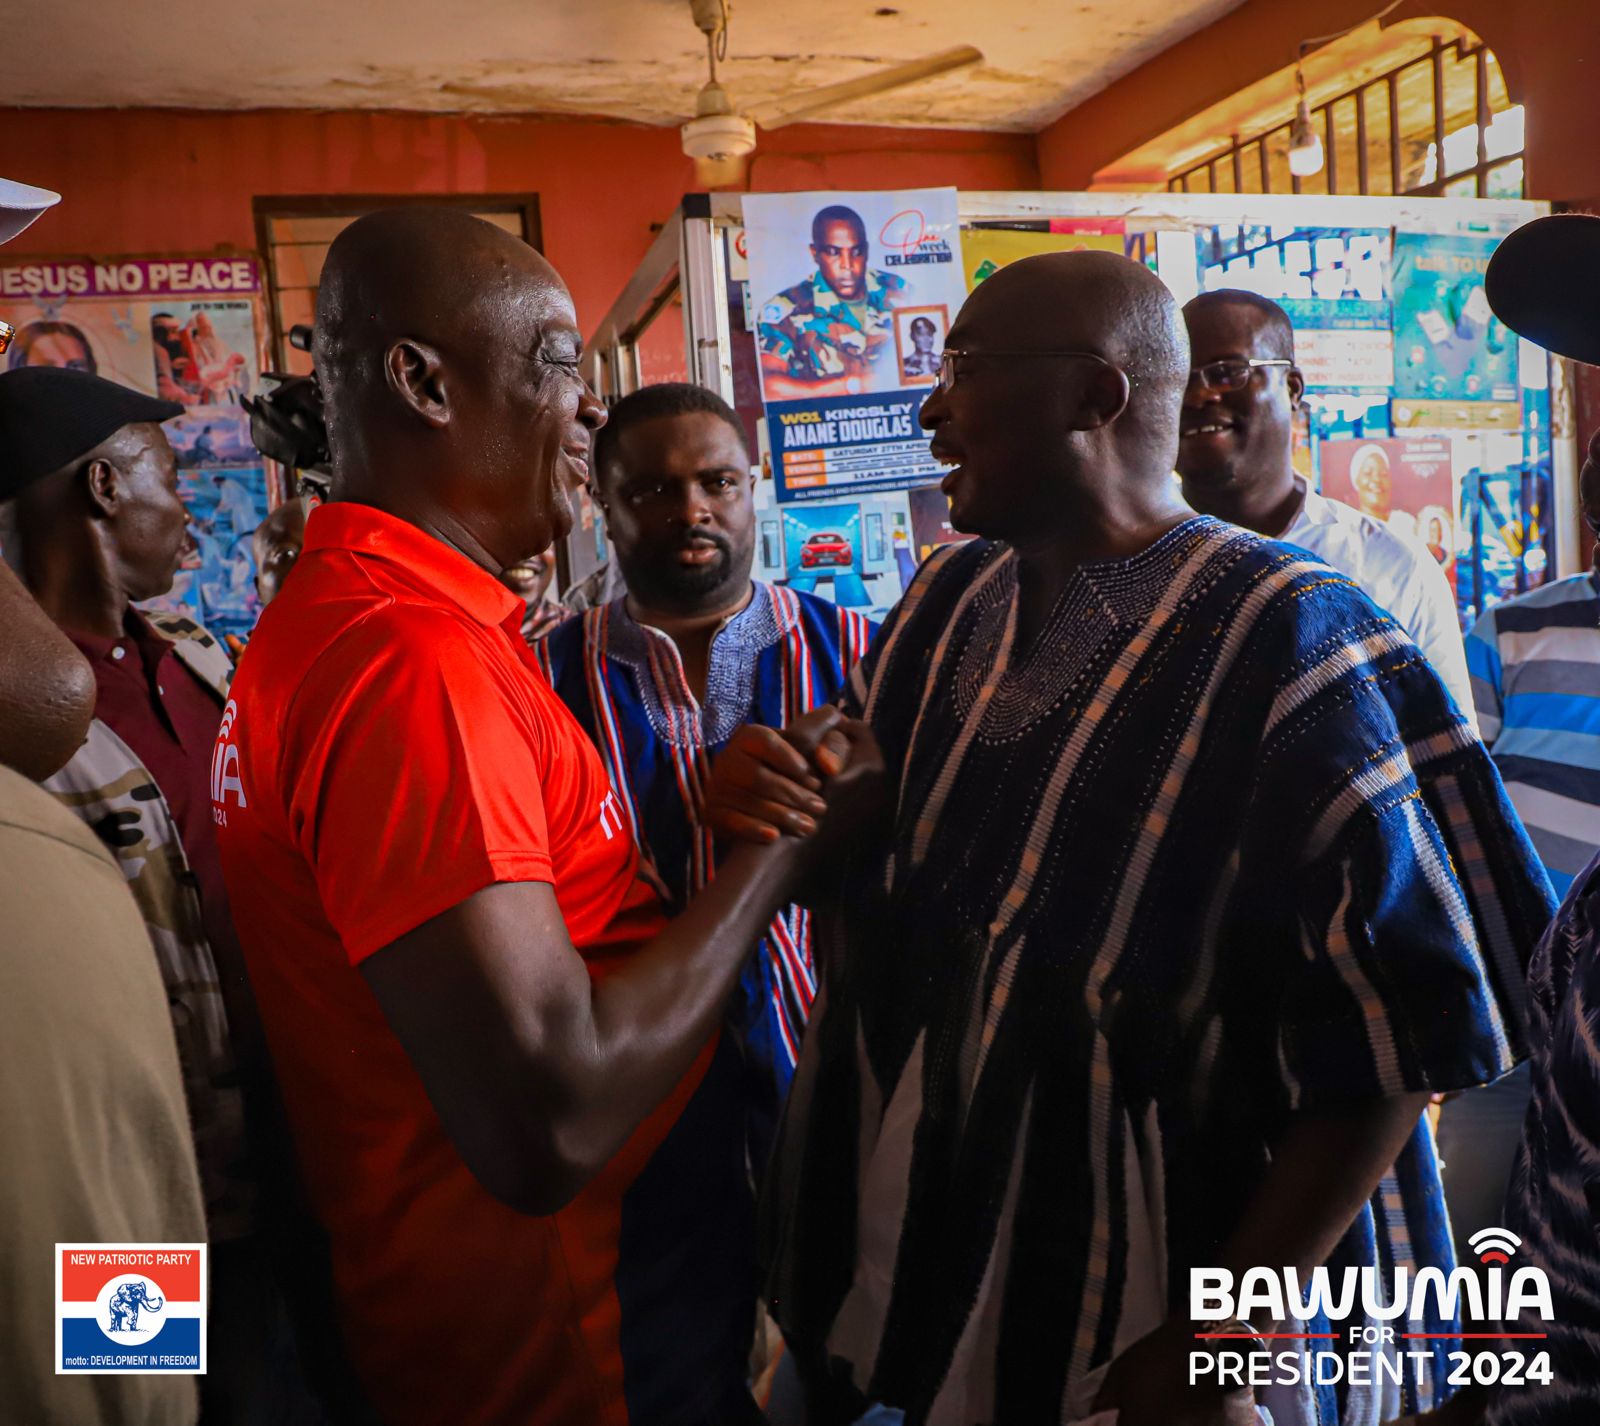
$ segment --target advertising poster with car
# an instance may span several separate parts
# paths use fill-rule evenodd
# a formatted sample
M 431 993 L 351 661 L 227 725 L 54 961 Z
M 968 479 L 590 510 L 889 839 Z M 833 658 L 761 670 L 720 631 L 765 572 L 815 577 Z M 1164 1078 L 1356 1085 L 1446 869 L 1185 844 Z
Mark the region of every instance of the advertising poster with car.
M 910 487 L 939 477 L 917 418 L 923 398 L 936 380 L 945 335 L 965 294 L 955 189 L 869 193 L 751 194 L 743 200 L 748 281 L 775 490 L 780 503 Z
M 1484 275 L 1497 241 L 1486 237 L 1401 232 L 1395 236 L 1394 270 L 1396 362 L 1395 397 L 1427 402 L 1516 402 L 1517 393 L 1518 339 L 1492 315 L 1484 291 Z
M 180 489 L 190 515 L 190 541 L 172 591 L 147 606 L 194 617 L 219 637 L 248 635 L 259 613 L 250 535 L 273 503 L 266 468 L 249 439 L 248 416 L 239 402 L 254 386 L 265 362 L 265 319 L 260 271 L 253 256 L 145 259 L 18 260 L 0 266 L 0 293 L 18 336 L 2 360 L 8 369 L 32 365 L 73 367 L 182 405 L 183 413 L 164 426 L 180 467 Z
M 1454 588 L 1456 581 L 1456 515 L 1459 505 L 1453 446 L 1448 435 L 1374 440 L 1329 441 L 1322 444 L 1320 453 L 1323 494 L 1363 511 L 1421 546 L 1445 571 Z
M 904 492 L 873 494 L 849 501 L 789 503 L 759 516 L 763 568 L 771 564 L 770 555 L 780 553 L 771 546 L 781 545 L 783 582 L 790 587 L 817 594 L 879 620 L 895 605 L 916 570 L 910 514 Z

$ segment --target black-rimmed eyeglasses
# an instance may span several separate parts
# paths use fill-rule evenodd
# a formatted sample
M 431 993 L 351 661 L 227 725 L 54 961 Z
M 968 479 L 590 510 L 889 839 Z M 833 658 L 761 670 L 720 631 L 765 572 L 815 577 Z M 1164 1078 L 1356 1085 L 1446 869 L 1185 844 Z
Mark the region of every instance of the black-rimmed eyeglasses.
M 1119 370 L 1109 360 L 1095 353 L 1080 351 L 1058 351 L 972 350 L 946 347 L 941 357 L 938 386 L 941 391 L 948 392 L 957 384 L 961 362 L 977 359 L 1028 359 L 1049 358 L 1090 360 L 1115 370 Z
M 1288 359 L 1220 359 L 1192 369 L 1189 375 L 1189 386 L 1197 384 L 1207 389 L 1225 391 L 1238 391 L 1248 386 L 1256 370 L 1279 367 L 1291 367 L 1294 363 Z

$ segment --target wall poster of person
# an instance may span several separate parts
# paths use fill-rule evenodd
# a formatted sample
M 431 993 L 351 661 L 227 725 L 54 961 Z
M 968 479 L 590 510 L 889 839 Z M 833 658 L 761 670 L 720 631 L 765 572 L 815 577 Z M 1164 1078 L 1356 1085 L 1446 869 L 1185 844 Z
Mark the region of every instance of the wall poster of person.
M 948 319 L 947 309 L 942 306 L 901 308 L 894 313 L 896 352 L 904 385 L 931 385 L 938 377 Z
M 965 297 L 957 201 L 954 189 L 840 193 L 752 194 L 742 198 L 749 291 L 776 495 L 782 502 L 908 488 L 939 476 L 916 418 L 923 398 L 936 380 L 945 330 Z
M 197 619 L 218 636 L 246 637 L 259 614 L 250 535 L 279 495 L 252 443 L 241 399 L 252 391 L 265 362 L 265 307 L 259 264 L 253 256 L 214 256 L 137 259 L 15 260 L 0 264 L 0 299 L 18 333 L 0 367 L 51 365 L 85 371 L 182 405 L 185 411 L 164 427 L 178 462 L 180 493 L 189 512 L 190 541 L 172 591 L 152 604 Z
M 1324 495 L 1353 506 L 1421 546 L 1444 568 L 1453 588 L 1456 581 L 1456 512 L 1460 505 L 1452 441 L 1446 436 L 1365 440 L 1335 440 L 1320 443 L 1321 488 Z

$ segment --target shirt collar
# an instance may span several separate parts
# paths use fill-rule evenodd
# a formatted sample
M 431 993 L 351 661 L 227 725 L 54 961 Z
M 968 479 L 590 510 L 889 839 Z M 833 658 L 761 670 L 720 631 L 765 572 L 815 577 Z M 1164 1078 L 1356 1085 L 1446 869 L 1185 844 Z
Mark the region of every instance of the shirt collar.
M 1324 525 L 1334 523 L 1336 516 L 1330 502 L 1311 486 L 1305 478 L 1297 474 L 1295 478 L 1303 493 L 1302 507 L 1288 527 L 1292 529 L 1302 521 L 1312 525 Z
M 711 657 L 714 662 L 720 649 L 738 646 L 760 650 L 777 641 L 784 631 L 779 625 L 770 590 L 762 581 L 751 580 L 751 597 L 741 609 L 723 619 L 712 632 Z M 617 632 L 621 631 L 625 652 L 642 650 L 645 639 L 654 638 L 671 643 L 670 637 L 654 627 L 637 622 L 627 608 L 627 596 L 625 592 L 611 603 L 611 616 L 614 623 L 612 652 L 619 652 L 615 642 Z
M 500 625 L 515 614 L 519 624 L 525 608 L 524 601 L 465 555 L 411 523 L 377 508 L 352 502 L 335 502 L 317 507 L 308 518 L 303 549 L 304 555 L 320 549 L 335 549 L 400 565 L 484 625 Z
M 111 658 L 116 647 L 131 645 L 147 663 L 153 665 L 167 654 L 173 652 L 173 644 L 150 625 L 139 611 L 130 606 L 125 612 L 123 633 L 114 639 L 65 629 L 70 640 L 92 664 Z

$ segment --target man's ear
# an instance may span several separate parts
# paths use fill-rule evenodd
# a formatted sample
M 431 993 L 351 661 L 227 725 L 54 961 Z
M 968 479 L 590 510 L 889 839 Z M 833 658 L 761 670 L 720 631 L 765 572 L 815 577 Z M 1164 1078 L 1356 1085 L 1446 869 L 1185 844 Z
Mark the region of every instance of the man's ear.
M 87 462 L 80 474 L 83 489 L 96 513 L 107 518 L 114 516 L 119 506 L 121 496 L 118 471 L 112 461 L 105 457 L 98 457 Z
M 394 343 L 384 353 L 384 370 L 388 385 L 413 412 L 435 428 L 448 426 L 450 415 L 443 359 L 436 348 L 406 337 Z
M 1108 425 L 1117 419 L 1127 407 L 1131 396 L 1131 385 L 1128 376 L 1118 368 L 1106 364 L 1094 363 L 1081 390 L 1073 429 L 1092 430 Z
M 1304 396 L 1306 384 L 1303 374 L 1297 366 L 1291 366 L 1287 371 L 1286 380 L 1290 401 L 1291 409 L 1298 409 L 1302 403 Z

